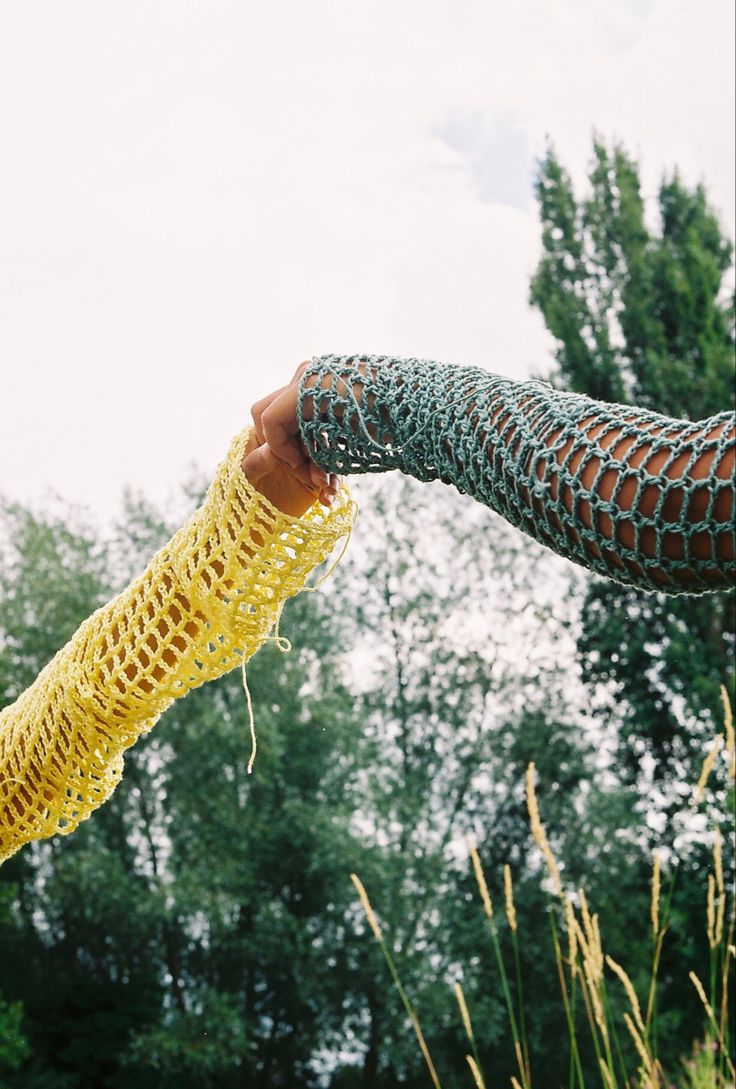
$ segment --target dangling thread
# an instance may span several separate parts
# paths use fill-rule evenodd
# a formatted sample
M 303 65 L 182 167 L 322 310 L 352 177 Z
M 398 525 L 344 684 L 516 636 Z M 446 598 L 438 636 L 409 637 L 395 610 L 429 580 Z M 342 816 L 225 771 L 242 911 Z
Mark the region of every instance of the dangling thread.
M 251 744 L 251 752 L 247 767 L 247 774 L 252 774 L 257 752 L 257 737 L 254 719 L 252 700 L 247 681 L 246 668 L 246 660 L 244 656 L 241 667 L 242 680 L 247 706 Z M 352 526 L 349 526 L 344 538 L 343 546 L 336 560 L 313 586 L 305 586 L 301 592 L 316 592 L 326 579 L 331 576 L 344 558 L 351 538 Z M 279 627 L 285 602 L 282 602 L 278 610 L 273 635 L 269 636 L 264 642 L 273 642 L 281 653 L 289 653 L 292 649 L 292 643 L 288 638 L 280 635 Z M 358 512 L 358 507 L 351 495 L 351 500 L 355 507 L 356 517 Z
M 324 574 L 320 576 L 314 584 L 305 586 L 300 592 L 316 592 L 322 585 L 334 572 L 342 561 L 345 555 L 350 542 L 352 531 L 352 525 L 350 525 L 343 539 L 344 543 L 338 556 L 335 561 Z M 351 497 L 352 502 L 355 509 L 355 513 L 356 519 L 359 512 L 359 506 L 355 500 Z
M 242 664 L 242 680 L 247 706 L 249 721 L 251 744 L 251 752 L 247 768 L 247 774 L 252 774 L 254 764 L 257 752 L 257 741 L 251 697 L 247 681 L 246 670 L 246 661 L 244 657 Z

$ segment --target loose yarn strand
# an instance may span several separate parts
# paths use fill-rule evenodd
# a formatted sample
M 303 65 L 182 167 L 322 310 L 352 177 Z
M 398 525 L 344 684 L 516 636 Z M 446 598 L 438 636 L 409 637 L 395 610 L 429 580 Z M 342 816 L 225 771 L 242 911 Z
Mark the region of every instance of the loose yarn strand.
M 352 533 L 352 526 L 349 526 L 343 540 L 343 545 L 337 558 L 325 573 L 322 574 L 313 585 L 308 585 L 303 588 L 302 592 L 307 593 L 312 593 L 317 591 L 334 572 L 343 560 L 350 542 Z M 353 498 L 352 500 L 356 514 L 356 518 L 360 508 Z
M 248 685 L 246 673 L 246 661 L 244 657 L 241 668 L 243 689 L 245 694 L 249 722 L 249 726 L 251 742 L 251 752 L 247 767 L 247 774 L 252 774 L 257 752 L 257 741 L 251 696 Z
M 247 767 L 247 774 L 252 775 L 257 752 L 257 739 L 251 693 L 248 685 L 246 671 L 247 659 L 244 655 L 241 665 L 242 681 L 246 702 L 251 743 L 251 751 Z M 301 592 L 316 592 L 333 573 L 342 561 L 346 553 L 351 538 L 352 526 L 350 524 L 343 538 L 343 545 L 337 558 L 325 573 L 311 586 L 304 586 Z M 278 650 L 284 654 L 290 653 L 293 648 L 291 641 L 280 634 L 280 624 L 285 602 L 282 602 L 278 609 L 273 632 L 264 642 L 273 642 Z M 358 508 L 351 496 L 357 517 Z

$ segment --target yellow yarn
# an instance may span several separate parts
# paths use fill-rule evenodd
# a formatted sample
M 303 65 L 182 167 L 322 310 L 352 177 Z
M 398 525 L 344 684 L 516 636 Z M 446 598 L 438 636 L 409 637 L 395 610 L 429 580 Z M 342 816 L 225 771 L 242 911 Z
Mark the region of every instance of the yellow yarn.
M 200 508 L 152 560 L 146 571 L 115 599 L 89 617 L 16 702 L 0 712 L 0 863 L 29 841 L 72 831 L 109 797 L 122 776 L 124 751 L 148 731 L 177 697 L 249 660 L 278 621 L 284 601 L 304 588 L 310 572 L 330 554 L 339 539 L 349 533 L 357 510 L 346 488 L 342 488 L 330 511 L 315 503 L 299 520 L 281 513 L 251 486 L 240 468 L 249 434 L 248 428 L 235 438 Z

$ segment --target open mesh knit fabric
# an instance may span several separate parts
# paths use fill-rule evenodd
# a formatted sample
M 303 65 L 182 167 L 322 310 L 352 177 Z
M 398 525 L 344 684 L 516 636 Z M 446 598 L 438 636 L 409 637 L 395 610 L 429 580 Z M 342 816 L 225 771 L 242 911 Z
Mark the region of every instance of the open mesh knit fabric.
M 308 454 L 322 469 L 339 474 L 379 472 L 397 468 L 423 481 L 439 479 L 474 497 L 559 554 L 618 581 L 670 593 L 698 593 L 734 585 L 734 416 L 729 411 L 700 422 L 676 420 L 631 406 L 602 403 L 534 381 L 518 383 L 475 368 L 439 364 L 424 360 L 368 356 L 324 356 L 313 359 L 300 383 L 299 425 Z
M 248 429 L 236 437 L 199 510 L 155 556 L 143 575 L 111 602 L 91 616 L 18 699 L 0 713 L 0 862 L 30 840 L 71 831 L 111 794 L 122 775 L 124 751 L 151 728 L 173 700 L 248 660 L 269 636 L 284 603 L 303 588 L 311 571 L 329 555 L 338 540 L 350 531 L 356 507 L 343 488 L 329 512 L 315 503 L 299 520 L 281 513 L 252 487 L 240 469 L 249 435 Z

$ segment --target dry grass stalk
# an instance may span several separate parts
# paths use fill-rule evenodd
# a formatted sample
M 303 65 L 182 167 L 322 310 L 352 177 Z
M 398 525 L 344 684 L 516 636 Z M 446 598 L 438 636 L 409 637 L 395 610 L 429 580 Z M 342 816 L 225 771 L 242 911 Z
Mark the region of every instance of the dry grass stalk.
M 603 955 L 597 914 L 591 916 L 584 891 L 581 887 L 578 891 L 583 927 L 579 924 L 572 907 L 567 914 L 568 925 L 576 936 L 576 941 L 582 952 L 582 970 L 580 974 L 583 994 L 591 1030 L 596 1024 L 610 1058 L 610 1038 L 602 1001 L 603 979 Z
M 588 950 L 592 949 L 594 939 L 591 916 L 589 910 L 585 893 L 582 886 L 578 891 L 581 916 L 582 916 Z M 588 956 L 591 954 L 588 951 Z
M 592 917 L 592 924 L 594 941 L 593 946 L 597 972 L 600 980 L 603 980 L 604 960 L 600 931 L 599 926 L 599 917 L 596 912 Z
M 579 1066 L 579 1057 L 577 1053 L 577 1045 L 574 1021 L 570 1004 L 560 945 L 555 928 L 552 934 L 555 959 L 568 1026 L 568 1030 L 573 1050 L 573 1054 Z M 575 946 L 574 968 L 572 972 L 573 980 L 577 970 L 577 950 Z M 573 913 L 572 931 L 574 934 L 574 915 Z M 568 927 L 571 925 L 568 918 Z
M 562 884 L 558 866 L 548 842 L 540 818 L 534 782 L 535 765 L 532 761 L 528 767 L 526 775 L 527 803 L 533 837 L 545 860 L 552 880 L 555 893 L 561 900 L 563 897 Z
M 485 1085 L 481 1073 L 475 1060 L 471 1055 L 466 1055 L 466 1058 L 476 1085 L 476 1089 L 485 1089 Z
M 655 1067 L 650 1053 L 648 1049 L 645 1045 L 636 1027 L 629 1014 L 626 1011 L 623 1016 L 626 1025 L 631 1035 L 645 1071 L 651 1085 L 656 1087 L 657 1081 L 657 1076 Z
M 488 918 L 494 950 L 499 970 L 508 1014 L 524 1089 L 529 1089 L 527 1072 L 522 1051 L 519 1044 L 519 1036 L 513 1004 L 498 938 L 493 912 L 493 906 L 486 882 L 481 862 L 473 839 L 469 835 L 466 840 L 472 861 L 476 879 L 483 903 L 485 913 Z
M 653 855 L 652 889 L 651 908 L 651 913 L 652 931 L 655 942 L 659 932 L 659 912 L 661 881 L 661 861 L 659 852 L 655 851 Z
M 726 902 L 726 894 L 723 871 L 722 846 L 722 837 L 720 828 L 716 825 L 713 852 L 715 876 L 715 880 L 719 898 L 714 933 L 715 944 L 719 946 L 722 941 Z
M 593 1034 L 604 1089 L 616 1089 L 608 1026 L 604 1008 L 604 962 L 624 986 L 633 1016 L 624 1011 L 623 1018 L 641 1062 L 638 1086 L 642 1089 L 659 1089 L 667 1083 L 663 1068 L 650 1049 L 647 1034 L 653 1011 L 654 985 L 661 946 L 667 927 L 661 928 L 660 911 L 661 887 L 661 860 L 658 851 L 653 853 L 651 909 L 651 923 L 655 946 L 655 960 L 645 1023 L 633 983 L 623 967 L 603 952 L 598 915 L 590 913 L 584 889 L 579 890 L 580 925 L 573 902 L 564 898 L 560 873 L 541 822 L 535 788 L 535 764 L 531 763 L 526 772 L 527 802 L 533 837 L 547 864 L 556 894 L 563 900 L 568 934 L 568 956 L 572 979 L 580 977 L 582 995 Z M 721 832 L 716 827 L 713 850 L 715 876 L 708 874 L 707 919 L 708 940 L 711 950 L 721 946 L 727 900 L 723 870 L 723 844 Z M 699 977 L 692 970 L 689 975 L 707 1014 L 732 1078 L 736 1079 L 736 1072 L 726 1049 L 724 1038 L 727 1011 L 725 1006 L 729 960 L 736 955 L 733 939 L 734 921 L 732 917 L 722 965 L 723 981 L 720 1029 Z M 464 1027 L 476 1057 L 465 1055 L 477 1089 L 486 1089 L 478 1062 L 472 1024 L 461 984 L 456 982 L 454 989 Z M 468 836 L 467 843 L 484 909 L 497 945 L 492 902 L 478 852 L 472 837 Z M 715 738 L 705 759 L 694 797 L 696 802 L 701 800 L 724 740 L 720 733 Z M 528 1064 L 517 1035 L 513 1011 L 509 1000 L 516 1056 L 522 1081 L 511 1076 L 511 1089 L 528 1089 L 531 1083 Z M 389 959 L 380 928 L 363 886 L 357 875 L 351 875 L 373 933 Z M 504 867 L 505 910 L 510 929 L 516 936 L 517 926 L 511 869 L 507 863 Z M 729 758 L 729 774 L 734 778 L 734 733 L 732 711 L 723 687 L 726 739 Z M 439 1089 L 439 1083 L 415 1012 L 405 998 L 410 1018 L 435 1087 Z M 565 976 L 559 943 L 555 933 L 553 937 L 557 964 L 568 1023 L 572 1024 Z M 600 1053 L 596 1025 L 606 1049 L 607 1061 Z M 570 1028 L 572 1041 L 575 1046 L 574 1028 Z
M 713 1020 L 713 1010 L 709 1003 L 702 984 L 700 980 L 694 971 L 690 971 L 689 976 L 699 996 L 710 1019 Z
M 704 761 L 700 776 L 694 794 L 693 801 L 695 805 L 699 804 L 704 795 L 706 786 L 718 755 L 723 746 L 724 740 L 723 734 L 718 733 L 715 737 L 710 749 Z
M 595 1020 L 600 1030 L 602 1037 L 608 1046 L 609 1043 L 608 1031 L 600 996 L 598 983 L 595 978 L 594 969 L 589 960 L 584 961 L 584 970 Z
M 652 1021 L 655 1007 L 658 969 L 667 928 L 666 925 L 659 933 L 656 940 L 653 961 L 649 992 L 647 1005 L 646 1024 L 648 1029 Z
M 374 936 L 380 945 L 393 979 L 415 1032 L 416 1037 L 435 1089 L 441 1089 L 441 1085 L 428 1049 L 418 1017 L 402 986 L 392 958 L 385 942 L 367 893 L 359 877 L 355 874 L 351 874 L 351 879 L 358 893 L 361 904 Z
M 616 1084 L 610 1069 L 603 1057 L 599 1058 L 599 1063 L 605 1087 L 605 1089 L 616 1089 Z
M 505 906 L 507 918 L 511 932 L 517 932 L 517 922 L 513 894 L 512 876 L 510 867 L 507 863 L 504 867 Z
M 365 889 L 359 877 L 355 874 L 351 874 L 351 879 L 358 893 L 366 918 L 377 941 L 382 942 L 383 938 L 378 922 L 369 900 Z
M 584 963 L 590 959 L 590 952 L 587 939 L 576 917 L 574 917 L 574 926 L 577 942 L 579 945 L 582 952 L 582 958 Z
M 578 936 L 583 952 L 584 962 L 588 969 L 590 977 L 598 988 L 603 978 L 603 956 L 597 914 L 590 914 L 584 890 L 580 887 L 579 892 L 580 908 L 585 930 L 585 935 L 578 925 Z
M 524 1083 L 524 1087 L 530 1086 L 530 1080 L 529 1073 L 526 1067 L 522 1050 L 521 1045 L 518 1039 L 515 1039 L 514 1043 L 517 1062 L 520 1071 L 522 1075 L 522 1079 Z
M 635 1021 L 639 1030 L 642 1035 L 646 1035 L 646 1030 L 642 1016 L 638 998 L 630 978 L 622 966 L 615 961 L 608 955 L 606 955 L 606 961 L 610 969 L 617 975 L 623 986 L 629 1000 L 630 1005 L 634 1014 Z
M 566 922 L 568 935 L 568 961 L 572 978 L 574 978 L 578 970 L 577 959 L 577 922 L 574 915 L 574 909 L 571 901 L 566 898 L 565 905 Z
M 729 1057 L 724 1041 L 723 1035 L 715 1019 L 714 1012 L 707 998 L 702 984 L 695 972 L 690 971 L 689 976 L 699 996 L 718 1039 L 722 1052 L 732 1077 L 736 1078 L 736 1071 L 733 1063 Z
M 586 982 L 584 967 L 580 973 L 581 987 L 581 993 L 583 998 L 586 1014 L 594 1039 L 596 1039 L 595 1032 L 595 1027 L 596 1021 L 591 1004 L 589 993 L 589 988 Z
M 487 886 L 479 855 L 474 841 L 472 837 L 468 836 L 466 841 L 472 862 L 477 884 L 479 889 L 485 913 L 489 919 L 493 919 L 493 908 L 492 901 Z
M 432 1060 L 416 1013 L 411 1008 L 410 1016 L 420 1048 L 434 1085 L 435 1089 L 441 1089 L 440 1083 Z
M 720 897 L 717 910 L 715 932 L 714 934 L 716 946 L 719 946 L 722 940 L 725 914 L 726 900 L 725 891 Z
M 707 907 L 706 914 L 708 943 L 712 951 L 718 944 L 715 937 L 715 908 L 714 904 L 715 892 L 715 880 L 712 874 L 708 874 Z
M 473 1043 L 474 1041 L 473 1030 L 469 1012 L 461 985 L 457 982 L 455 985 L 455 993 L 464 1027 L 468 1038 Z
M 725 945 L 725 952 L 723 957 L 721 983 L 721 1016 L 720 1027 L 721 1035 L 724 1036 L 727 1030 L 728 1020 L 729 978 L 730 958 L 736 954 L 732 943 L 734 928 L 736 922 L 736 918 L 732 910 L 729 928 L 728 935 Z
M 732 780 L 736 778 L 736 734 L 733 723 L 733 714 L 730 700 L 726 688 L 723 684 L 720 690 L 724 711 L 724 725 L 726 736 L 726 744 L 728 756 L 729 768 L 729 776 Z
M 719 895 L 722 895 L 724 891 L 723 866 L 722 857 L 722 835 L 717 825 L 714 830 L 714 838 L 713 853 L 715 874 Z

